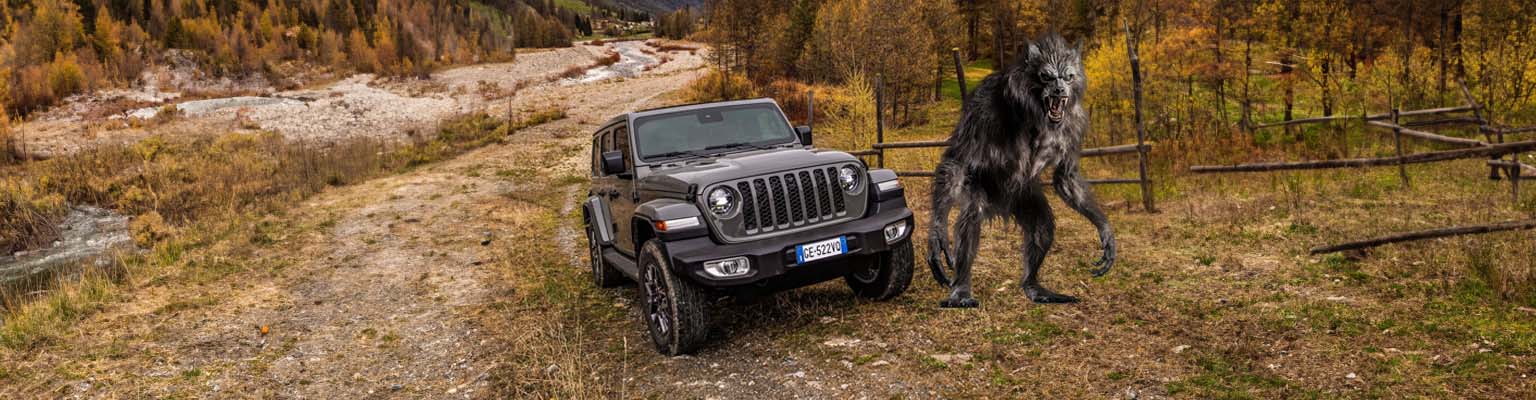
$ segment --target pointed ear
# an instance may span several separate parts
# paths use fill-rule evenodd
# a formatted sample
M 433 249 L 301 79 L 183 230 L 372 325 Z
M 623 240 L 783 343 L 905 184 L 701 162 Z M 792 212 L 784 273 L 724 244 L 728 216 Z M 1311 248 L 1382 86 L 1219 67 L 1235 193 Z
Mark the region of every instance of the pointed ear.
M 1030 60 L 1038 60 L 1043 57 L 1041 51 L 1036 43 L 1032 42 L 1028 44 L 1027 59 Z

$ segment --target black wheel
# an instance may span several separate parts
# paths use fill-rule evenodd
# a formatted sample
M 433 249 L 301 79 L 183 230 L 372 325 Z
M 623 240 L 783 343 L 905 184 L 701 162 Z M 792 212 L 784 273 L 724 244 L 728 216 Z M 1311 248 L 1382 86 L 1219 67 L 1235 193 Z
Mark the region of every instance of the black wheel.
M 643 316 L 657 350 L 664 355 L 672 356 L 690 353 L 703 343 L 708 334 L 707 295 L 692 283 L 675 275 L 661 243 L 655 239 L 645 243 L 640 252 L 640 271 L 643 301 Z
M 890 251 L 878 255 L 863 265 L 855 265 L 849 273 L 844 276 L 845 280 L 854 293 L 861 297 L 877 300 L 885 300 L 902 294 L 910 284 L 913 271 L 913 247 L 910 239 L 894 246 Z
M 587 235 L 589 243 L 589 259 L 593 280 L 596 286 L 604 288 L 609 288 L 621 285 L 624 281 L 625 277 L 616 269 L 605 262 L 602 257 L 602 246 L 597 238 L 595 228 L 589 219 L 587 226 Z

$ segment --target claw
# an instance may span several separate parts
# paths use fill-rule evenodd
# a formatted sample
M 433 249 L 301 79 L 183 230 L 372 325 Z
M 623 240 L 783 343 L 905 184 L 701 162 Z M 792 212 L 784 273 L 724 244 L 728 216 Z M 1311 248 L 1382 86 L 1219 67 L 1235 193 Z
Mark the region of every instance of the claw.
M 971 297 L 956 298 L 952 297 L 941 301 L 938 305 L 942 308 L 975 308 L 979 306 L 979 302 L 975 299 Z

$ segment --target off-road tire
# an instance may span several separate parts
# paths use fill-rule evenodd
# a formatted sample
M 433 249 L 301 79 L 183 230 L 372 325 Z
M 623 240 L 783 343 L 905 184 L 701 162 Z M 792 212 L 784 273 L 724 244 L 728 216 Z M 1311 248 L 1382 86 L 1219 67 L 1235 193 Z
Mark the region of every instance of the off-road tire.
M 625 276 L 618 270 L 612 266 L 607 264 L 602 257 L 602 248 L 597 238 L 594 227 L 588 217 L 586 232 L 589 244 L 589 260 L 593 281 L 596 286 L 603 288 L 610 288 L 619 286 L 624 282 Z
M 707 294 L 691 282 L 675 275 L 663 244 L 654 239 L 645 243 L 641 249 L 639 259 L 642 317 L 658 351 L 668 357 L 690 353 L 699 347 L 707 337 L 709 328 Z
M 843 277 L 845 281 L 855 294 L 861 297 L 876 300 L 886 300 L 900 295 L 909 287 L 913 272 L 913 246 L 910 239 L 896 245 L 889 251 L 876 255 L 863 266 L 855 265 L 851 271 Z

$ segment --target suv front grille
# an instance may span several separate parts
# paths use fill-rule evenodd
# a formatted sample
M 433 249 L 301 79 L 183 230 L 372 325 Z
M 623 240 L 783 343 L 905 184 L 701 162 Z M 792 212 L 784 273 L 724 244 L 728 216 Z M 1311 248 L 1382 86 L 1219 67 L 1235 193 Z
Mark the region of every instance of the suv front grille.
M 747 234 L 767 233 L 835 219 L 849 214 L 842 190 L 833 184 L 837 167 L 819 167 L 751 178 L 733 183 L 733 187 L 741 193 L 742 207 L 742 222 Z

